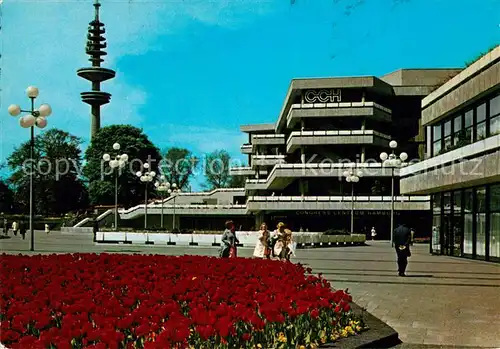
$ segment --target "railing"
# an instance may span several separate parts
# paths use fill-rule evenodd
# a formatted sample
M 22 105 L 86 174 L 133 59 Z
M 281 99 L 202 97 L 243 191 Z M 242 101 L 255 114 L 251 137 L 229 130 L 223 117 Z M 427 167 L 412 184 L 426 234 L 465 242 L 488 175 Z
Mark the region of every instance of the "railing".
M 325 136 L 358 136 L 367 135 L 367 136 L 371 135 L 380 137 L 386 139 L 390 140 L 391 138 L 390 136 L 373 130 L 321 130 L 316 131 L 292 131 L 287 141 L 287 144 L 291 142 L 293 137 L 302 137 Z
M 369 107 L 373 107 L 381 110 L 389 114 L 392 114 L 392 111 L 388 108 L 382 106 L 375 102 L 343 102 L 339 103 L 318 103 L 306 104 L 308 103 L 302 104 L 292 104 L 288 112 L 287 117 L 287 121 L 290 117 L 294 109 L 301 109 L 324 108 L 350 108 Z
M 279 138 L 283 138 L 286 136 L 283 134 L 255 134 L 257 135 L 252 135 L 252 139 L 272 139 Z
M 349 196 L 248 196 L 247 202 L 251 201 L 256 202 L 347 202 L 345 201 L 352 202 L 354 198 L 354 202 L 391 202 L 391 196 L 353 196 L 355 197 Z M 394 196 L 394 202 L 426 202 L 430 201 L 430 196 Z
M 285 155 L 274 155 L 270 154 L 272 155 L 253 155 L 252 158 L 256 160 L 274 160 L 274 159 L 278 160 L 285 159 Z

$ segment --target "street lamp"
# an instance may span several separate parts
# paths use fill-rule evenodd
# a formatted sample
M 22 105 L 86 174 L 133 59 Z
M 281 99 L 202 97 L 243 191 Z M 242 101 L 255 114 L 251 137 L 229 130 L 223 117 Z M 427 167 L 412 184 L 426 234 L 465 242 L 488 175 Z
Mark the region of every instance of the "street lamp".
M 350 170 L 346 170 L 343 174 L 347 182 L 351 183 L 351 234 L 354 234 L 354 184 L 358 182 L 359 182 L 360 178 L 363 174 L 364 173 L 360 170 L 355 171 L 354 165 L 350 167 L 354 167 Z
M 124 153 L 125 154 L 117 154 L 121 147 L 119 143 L 114 143 L 112 146 L 114 152 L 113 156 L 107 153 L 103 154 L 102 159 L 106 162 L 108 162 L 111 169 L 114 173 L 115 179 L 115 221 L 114 223 L 115 227 L 115 231 L 118 231 L 118 177 L 121 173 L 121 169 L 124 168 L 128 160 L 128 155 Z
M 33 205 L 34 201 L 33 184 L 33 180 L 34 170 L 33 166 L 34 148 L 34 127 L 35 125 L 41 129 L 45 128 L 47 124 L 46 116 L 47 117 L 53 112 L 49 104 L 43 104 L 37 109 L 34 108 L 35 100 L 39 94 L 38 88 L 34 86 L 29 86 L 26 90 L 27 97 L 31 99 L 31 106 L 29 110 L 24 110 L 18 105 L 13 104 L 8 107 L 8 111 L 11 116 L 18 116 L 21 112 L 28 113 L 27 115 L 20 117 L 19 122 L 21 127 L 31 129 L 30 144 L 30 157 L 31 169 L 30 167 L 29 212 L 30 232 L 31 236 L 30 245 L 30 250 L 34 252 L 34 212 Z
M 136 176 L 140 179 L 141 182 L 145 183 L 145 214 L 144 225 L 144 229 L 147 230 L 147 214 L 148 198 L 147 193 L 148 195 L 148 184 L 153 181 L 153 180 L 156 175 L 157 174 L 153 171 L 149 171 L 150 167 L 149 163 L 145 163 L 142 167 L 143 167 L 142 171 L 140 171 L 136 172 Z
M 164 207 L 165 193 L 169 191 L 170 189 L 170 183 L 166 181 L 166 178 L 163 174 L 161 177 L 160 175 L 160 180 L 155 183 L 156 190 L 160 192 L 161 198 L 161 228 L 163 231 L 164 225 Z
M 405 152 L 400 152 L 399 156 L 395 154 L 395 150 L 398 145 L 396 141 L 393 140 L 388 144 L 391 149 L 391 154 L 387 154 L 385 151 L 380 154 L 380 158 L 382 161 L 383 166 L 391 167 L 391 200 L 390 237 L 391 245 L 393 245 L 394 220 L 394 169 L 402 166 L 404 162 L 408 159 L 408 154 Z
M 177 185 L 176 183 L 172 183 L 171 188 L 166 191 L 170 194 L 168 195 L 173 195 L 173 218 L 172 231 L 176 230 L 175 229 L 176 221 L 176 197 L 181 191 L 181 189 L 177 187 Z

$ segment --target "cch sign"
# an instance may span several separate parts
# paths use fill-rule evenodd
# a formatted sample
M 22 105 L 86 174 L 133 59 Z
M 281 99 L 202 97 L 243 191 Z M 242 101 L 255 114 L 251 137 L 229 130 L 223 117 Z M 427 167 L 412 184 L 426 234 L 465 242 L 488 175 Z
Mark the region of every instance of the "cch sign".
M 341 102 L 341 89 L 322 89 L 320 90 L 306 90 L 304 93 L 304 101 L 307 103 L 337 103 Z

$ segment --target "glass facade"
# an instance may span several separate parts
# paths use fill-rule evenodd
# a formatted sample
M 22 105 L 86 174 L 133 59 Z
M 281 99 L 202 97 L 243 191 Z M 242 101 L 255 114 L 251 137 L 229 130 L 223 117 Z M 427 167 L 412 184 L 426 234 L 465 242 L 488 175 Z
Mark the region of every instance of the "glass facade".
M 432 196 L 433 208 L 433 219 L 431 253 L 485 260 L 489 261 L 500 262 L 500 183 L 439 193 Z
M 500 95 L 496 95 L 484 99 L 473 106 L 466 108 L 435 124 L 428 126 L 432 131 L 427 133 L 433 138 L 429 143 L 431 147 L 429 154 L 433 156 L 439 155 L 466 145 L 500 133 Z

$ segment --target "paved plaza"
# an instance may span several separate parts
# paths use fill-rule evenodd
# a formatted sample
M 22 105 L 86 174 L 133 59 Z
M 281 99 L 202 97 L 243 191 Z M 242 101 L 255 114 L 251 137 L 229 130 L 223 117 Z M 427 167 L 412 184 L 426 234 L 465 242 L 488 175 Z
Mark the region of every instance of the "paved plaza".
M 407 278 L 398 277 L 394 251 L 388 242 L 368 242 L 368 246 L 299 250 L 294 260 L 308 265 L 317 273 L 322 273 L 332 284 L 334 288 L 348 288 L 355 302 L 394 328 L 399 334 L 402 341 L 406 343 L 500 348 L 500 265 L 449 257 L 428 255 L 428 245 L 418 245 L 413 247 Z M 37 232 L 35 248 L 41 253 L 86 252 L 156 253 L 174 255 L 192 254 L 207 255 L 217 255 L 217 248 L 166 246 L 110 245 L 94 245 L 91 235 L 62 234 L 54 231 L 48 236 L 42 232 Z M 29 235 L 24 241 L 19 236 L 0 240 L 0 251 L 11 253 L 29 253 Z M 253 249 L 241 247 L 239 254 L 244 257 L 251 256 Z

